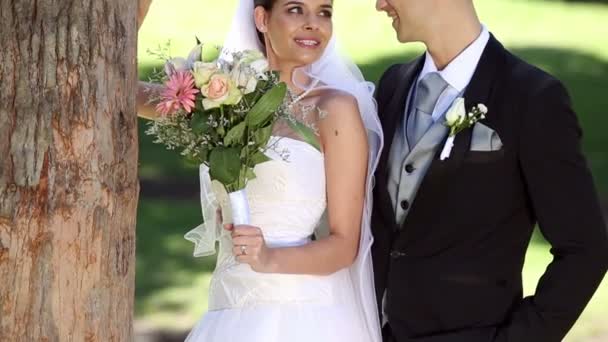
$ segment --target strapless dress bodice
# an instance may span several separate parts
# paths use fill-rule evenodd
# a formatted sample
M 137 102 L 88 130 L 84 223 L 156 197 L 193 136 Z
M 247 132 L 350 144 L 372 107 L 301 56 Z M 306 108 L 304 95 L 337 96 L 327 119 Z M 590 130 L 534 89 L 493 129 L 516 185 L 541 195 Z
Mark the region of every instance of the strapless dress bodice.
M 249 204 L 251 225 L 258 227 L 262 230 L 266 244 L 270 247 L 283 247 L 298 246 L 308 243 L 326 208 L 326 186 L 323 154 L 307 143 L 289 138 L 271 138 L 270 148 L 266 153 L 272 160 L 258 165 L 254 168 L 256 178 L 248 183 L 246 190 Z M 253 271 L 249 265 L 238 263 L 232 254 L 232 241 L 227 233 L 220 238 L 220 247 L 217 266 L 211 281 L 209 303 L 209 310 L 218 310 L 230 308 L 238 308 L 277 303 L 314 303 L 322 305 L 332 305 L 339 302 L 345 286 L 350 284 L 346 270 L 327 276 L 280 274 L 266 274 Z

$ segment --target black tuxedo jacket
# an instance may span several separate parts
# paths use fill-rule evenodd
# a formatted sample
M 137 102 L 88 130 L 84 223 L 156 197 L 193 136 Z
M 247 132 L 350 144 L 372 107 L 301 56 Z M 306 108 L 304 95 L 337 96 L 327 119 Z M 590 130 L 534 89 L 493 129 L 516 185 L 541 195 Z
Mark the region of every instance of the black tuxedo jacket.
M 385 289 L 387 295 L 385 308 L 394 340 L 400 342 L 549 342 L 560 341 L 575 322 L 601 281 L 608 266 L 608 237 L 591 175 L 581 150 L 581 131 L 566 90 L 558 80 L 509 53 L 495 38 L 491 37 L 472 79 L 464 95 L 468 110 L 479 102 L 490 108 L 486 119 L 481 122 L 498 133 L 504 145 L 503 150 L 492 152 L 470 152 L 472 128 L 457 135 L 450 159 L 440 161 L 437 155 L 424 179 L 404 224 L 398 227 L 387 189 L 388 157 L 395 128 L 403 116 L 407 94 L 424 64 L 424 56 L 408 64 L 392 66 L 381 78 L 376 96 L 387 145 L 384 149 L 376 176 L 372 224 L 375 241 L 373 248 L 376 289 L 380 307 Z M 527 247 L 536 223 L 552 246 L 553 261 L 542 278 L 534 296 L 522 298 L 522 268 Z

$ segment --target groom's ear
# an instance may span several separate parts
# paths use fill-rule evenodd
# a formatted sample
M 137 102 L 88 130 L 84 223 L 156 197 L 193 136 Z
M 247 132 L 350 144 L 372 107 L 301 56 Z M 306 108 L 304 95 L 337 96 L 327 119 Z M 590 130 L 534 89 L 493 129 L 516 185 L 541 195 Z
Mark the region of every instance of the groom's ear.
M 267 17 L 268 13 L 266 11 L 262 6 L 257 6 L 254 11 L 254 15 L 255 23 L 257 30 L 263 33 L 267 32 Z

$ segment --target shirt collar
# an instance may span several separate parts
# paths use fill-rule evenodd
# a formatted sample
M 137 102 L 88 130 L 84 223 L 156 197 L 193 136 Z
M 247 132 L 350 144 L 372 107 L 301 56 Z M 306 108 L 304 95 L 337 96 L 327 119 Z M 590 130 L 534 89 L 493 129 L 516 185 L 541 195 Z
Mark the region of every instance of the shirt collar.
M 478 38 L 472 43 L 441 71 L 438 71 L 436 65 L 428 51 L 426 52 L 425 63 L 421 72 L 418 78 L 420 80 L 429 73 L 438 72 L 446 82 L 460 93 L 464 90 L 471 80 L 487 44 L 490 38 L 490 34 L 486 27 L 482 25 L 482 31 Z

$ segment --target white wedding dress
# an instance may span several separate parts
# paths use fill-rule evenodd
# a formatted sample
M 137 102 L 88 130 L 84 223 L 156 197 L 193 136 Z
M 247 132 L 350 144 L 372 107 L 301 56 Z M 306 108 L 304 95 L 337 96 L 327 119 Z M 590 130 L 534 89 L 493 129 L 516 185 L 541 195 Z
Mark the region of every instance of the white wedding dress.
M 210 284 L 208 311 L 191 332 L 186 341 L 195 342 L 370 342 L 364 330 L 366 325 L 362 316 L 349 270 L 345 269 L 328 276 L 276 274 L 264 274 L 253 271 L 249 265 L 237 263 L 232 255 L 232 244 L 229 234 L 218 232 L 220 244 L 218 263 Z M 273 160 L 258 165 L 255 169 L 257 178 L 249 182 L 246 189 L 249 201 L 251 224 L 262 229 L 268 247 L 298 246 L 308 243 L 326 207 L 326 192 L 323 154 L 308 144 L 294 139 L 273 137 L 271 143 L 276 146 L 266 153 Z M 280 154 L 282 150 L 288 151 L 289 157 L 284 161 Z

